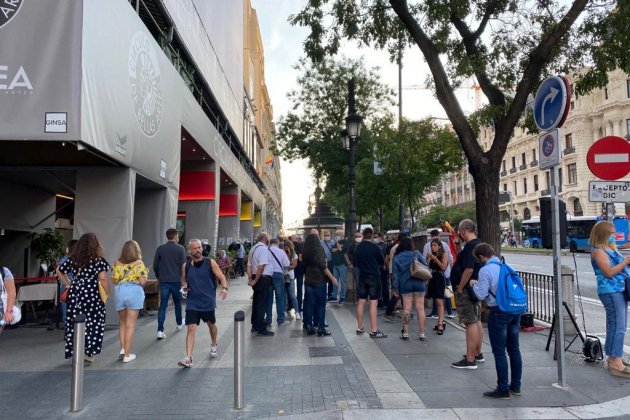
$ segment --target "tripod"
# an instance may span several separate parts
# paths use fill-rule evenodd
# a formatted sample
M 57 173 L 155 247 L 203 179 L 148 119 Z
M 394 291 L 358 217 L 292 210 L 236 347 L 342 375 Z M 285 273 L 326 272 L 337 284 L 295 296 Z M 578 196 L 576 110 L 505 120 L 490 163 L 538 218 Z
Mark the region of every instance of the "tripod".
M 576 334 L 573 338 L 565 348 L 565 352 L 572 345 L 575 340 L 579 337 L 584 344 L 585 339 L 578 325 L 574 316 L 570 310 L 566 302 L 564 300 L 562 303 L 574 326 L 576 330 Z M 550 345 L 555 328 L 556 318 L 556 312 L 554 312 L 553 320 L 551 326 L 545 350 L 549 352 Z M 557 360 L 557 352 L 556 345 L 554 342 L 554 360 Z

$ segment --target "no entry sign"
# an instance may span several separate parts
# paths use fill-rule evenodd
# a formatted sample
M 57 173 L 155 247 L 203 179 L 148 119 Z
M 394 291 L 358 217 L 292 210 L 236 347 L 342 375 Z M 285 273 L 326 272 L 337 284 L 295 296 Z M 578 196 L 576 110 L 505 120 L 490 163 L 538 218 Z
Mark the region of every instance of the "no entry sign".
M 622 178 L 630 172 L 630 143 L 621 137 L 613 136 L 607 136 L 596 141 L 589 149 L 587 155 L 587 164 L 591 172 L 596 176 L 601 179 L 612 181 Z

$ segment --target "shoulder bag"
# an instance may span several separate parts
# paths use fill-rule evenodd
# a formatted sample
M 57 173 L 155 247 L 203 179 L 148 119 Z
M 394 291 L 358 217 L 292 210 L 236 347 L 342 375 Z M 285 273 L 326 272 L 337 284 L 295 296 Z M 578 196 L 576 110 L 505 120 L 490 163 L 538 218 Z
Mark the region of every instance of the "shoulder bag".
M 419 260 L 414 256 L 413 260 L 410 267 L 410 273 L 411 277 L 423 280 L 424 281 L 429 281 L 432 277 L 431 271 L 425 266 L 421 264 Z

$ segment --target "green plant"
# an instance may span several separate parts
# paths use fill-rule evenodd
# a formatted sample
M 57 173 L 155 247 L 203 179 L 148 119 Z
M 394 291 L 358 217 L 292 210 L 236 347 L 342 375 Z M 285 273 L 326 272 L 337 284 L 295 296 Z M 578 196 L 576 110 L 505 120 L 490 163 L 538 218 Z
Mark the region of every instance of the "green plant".
M 46 228 L 42 233 L 33 233 L 28 237 L 31 241 L 31 249 L 37 259 L 46 264 L 50 267 L 54 265 L 63 254 L 65 245 L 61 233 L 51 228 Z

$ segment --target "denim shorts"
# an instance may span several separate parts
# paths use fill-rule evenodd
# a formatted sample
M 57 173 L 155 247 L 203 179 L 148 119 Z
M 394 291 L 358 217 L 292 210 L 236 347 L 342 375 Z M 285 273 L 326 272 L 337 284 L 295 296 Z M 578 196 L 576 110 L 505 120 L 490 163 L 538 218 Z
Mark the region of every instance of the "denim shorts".
M 127 282 L 122 284 L 115 286 L 116 296 L 115 302 L 117 311 L 121 311 L 126 309 L 135 310 L 142 310 L 144 306 L 145 295 L 143 289 L 138 283 Z
M 426 289 L 424 281 L 412 279 L 408 279 L 407 281 L 403 282 L 400 286 L 400 295 L 417 294 L 424 294 Z

